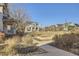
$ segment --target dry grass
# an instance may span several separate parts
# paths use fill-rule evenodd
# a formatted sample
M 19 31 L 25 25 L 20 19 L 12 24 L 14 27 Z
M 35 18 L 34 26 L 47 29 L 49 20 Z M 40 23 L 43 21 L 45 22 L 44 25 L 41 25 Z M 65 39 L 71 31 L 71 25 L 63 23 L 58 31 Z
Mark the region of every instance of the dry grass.
M 42 37 L 40 38 L 44 37 L 42 38 L 51 37 L 52 37 L 53 42 L 52 40 L 53 43 L 51 43 L 55 45 L 52 45 L 62 49 L 75 53 L 79 55 L 79 52 L 78 54 L 79 50 L 79 30 L 75 29 L 77 30 L 67 31 L 55 31 L 57 32 L 51 31 L 45 31 L 35 32 L 34 35 L 38 37 Z M 41 43 L 45 43 L 46 42 L 42 42 L 43 41 L 45 40 L 43 39 L 41 39 L 41 42 Z M 74 50 L 78 50 L 78 51 L 76 51 Z M 73 50 L 73 51 L 72 52 L 72 50 Z
M 71 34 L 57 35 L 52 39 L 55 40 L 52 44 L 53 46 L 60 48 L 60 49 L 63 49 L 69 51 L 69 52 L 73 52 L 73 51 L 72 51 L 74 49 L 74 50 L 77 49 L 78 50 L 77 52 L 74 52 L 74 53 L 79 54 L 78 51 L 79 51 L 79 33 L 70 33 Z M 72 50 L 71 49 L 72 49 Z
M 30 33 L 34 36 L 52 36 L 50 35 L 54 33 L 51 31 L 52 32 L 46 31 L 39 31 L 41 32 L 36 32 Z
M 18 44 L 23 44 L 25 46 L 32 46 L 36 43 L 33 43 L 34 39 L 33 37 L 37 36 L 45 38 L 46 37 L 47 38 L 48 37 L 52 37 L 53 40 L 57 39 L 55 43 L 57 43 L 55 44 L 62 46 L 60 45 L 64 44 L 63 47 L 64 45 L 67 46 L 65 45 L 70 46 L 74 43 L 71 42 L 79 42 L 78 39 L 79 38 L 78 35 L 75 35 L 72 34 L 76 34 L 74 33 L 78 34 L 79 32 L 75 32 L 71 31 L 73 32 L 69 31 L 71 32 L 60 31 L 55 32 L 51 31 L 41 31 L 39 32 L 34 32 L 30 34 L 26 35 L 22 36 L 24 37 L 16 36 L 15 36 L 11 38 L 6 39 L 4 42 L 4 43 L 8 45 L 6 46 L 1 50 L 0 51 L 0 52 L 4 52 L 3 55 L 16 55 L 17 54 L 17 50 L 16 52 L 15 47 L 17 47 Z M 43 39 L 43 43 L 42 41 L 40 44 L 45 43 Z M 76 37 L 73 39 L 74 36 Z M 75 38 L 77 40 L 74 40 Z M 72 35 L 69 34 L 71 33 Z M 57 36 L 56 37 L 56 35 L 57 35 Z M 51 39 L 50 38 L 50 40 L 51 40 Z M 72 40 L 71 41 L 71 39 L 72 39 Z
M 37 36 L 49 36 L 57 34 L 62 35 L 66 33 L 71 33 L 71 31 L 38 31 L 40 32 L 35 32 L 31 33 L 32 35 Z
M 16 52 L 14 48 L 18 42 L 18 37 L 12 37 L 14 38 L 10 38 L 6 40 L 5 39 L 5 44 L 7 44 L 7 46 L 1 51 L 4 52 L 4 55 L 14 55 Z
M 29 47 L 27 46 L 32 46 L 33 44 L 32 37 L 28 35 L 27 36 L 19 37 L 20 36 L 15 36 L 11 38 L 9 38 L 6 40 L 5 40 L 4 44 L 8 44 L 1 50 L 0 51 L 1 52 L 3 52 L 2 56 L 3 55 L 16 55 L 17 53 L 16 49 L 14 48 L 18 47 L 16 46 L 22 44 L 23 45 Z
M 31 35 L 26 35 L 22 37 L 21 42 L 22 43 L 23 43 L 29 46 L 32 45 L 33 45 L 33 40 Z

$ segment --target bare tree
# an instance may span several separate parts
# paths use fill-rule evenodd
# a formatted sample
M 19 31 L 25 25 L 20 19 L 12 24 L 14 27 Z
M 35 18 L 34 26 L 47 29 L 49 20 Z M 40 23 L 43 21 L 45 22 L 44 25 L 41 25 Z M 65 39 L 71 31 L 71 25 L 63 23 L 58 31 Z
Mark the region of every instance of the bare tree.
M 17 24 L 16 30 L 18 30 L 16 31 L 20 33 L 21 32 L 22 34 L 25 28 L 26 24 L 27 21 L 31 20 L 30 16 L 22 9 L 17 9 L 15 10 L 10 12 L 10 17 L 14 18 Z

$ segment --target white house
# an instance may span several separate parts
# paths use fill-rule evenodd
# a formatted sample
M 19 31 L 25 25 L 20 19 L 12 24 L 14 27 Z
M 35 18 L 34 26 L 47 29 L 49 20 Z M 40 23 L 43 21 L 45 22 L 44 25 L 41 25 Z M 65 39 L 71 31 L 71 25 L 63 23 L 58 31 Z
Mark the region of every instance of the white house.
M 28 24 L 27 24 L 25 28 L 25 33 L 30 32 L 39 31 L 39 25 L 37 23 L 33 22 Z

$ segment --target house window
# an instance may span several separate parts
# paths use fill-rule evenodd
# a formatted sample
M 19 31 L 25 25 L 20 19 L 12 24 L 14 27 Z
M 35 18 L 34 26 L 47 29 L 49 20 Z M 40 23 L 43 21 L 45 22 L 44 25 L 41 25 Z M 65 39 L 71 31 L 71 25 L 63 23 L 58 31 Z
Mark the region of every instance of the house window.
M 11 30 L 11 26 L 9 25 L 7 25 L 7 30 Z
M 31 27 L 29 27 L 28 26 L 27 31 L 31 31 Z

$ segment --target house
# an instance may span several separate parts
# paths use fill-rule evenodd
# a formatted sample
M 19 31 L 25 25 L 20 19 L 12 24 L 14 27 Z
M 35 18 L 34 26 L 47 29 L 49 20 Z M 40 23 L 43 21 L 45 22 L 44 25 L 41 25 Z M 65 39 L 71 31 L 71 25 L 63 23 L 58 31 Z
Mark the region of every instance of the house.
M 8 35 L 12 35 L 16 34 L 16 22 L 13 18 L 9 18 L 6 20 L 7 19 L 3 20 L 3 31 L 6 32 L 4 33 Z
M 78 28 L 79 28 L 79 24 L 74 23 L 70 22 L 66 22 L 68 23 L 60 24 L 53 25 L 46 27 L 45 26 L 45 31 L 67 31 L 72 30 Z
M 76 25 L 79 25 L 71 22 L 67 22 L 69 23 L 65 23 L 64 26 L 64 30 L 66 31 L 71 30 L 76 27 L 79 27 Z
M 56 24 L 55 26 L 57 31 L 62 31 L 63 29 L 63 24 Z
M 31 22 L 27 21 L 26 24 L 24 33 L 25 31 L 25 33 L 30 32 L 39 31 L 39 25 L 35 22 L 33 22 L 29 21 Z
M 18 22 L 14 19 L 10 17 L 8 7 L 8 3 L 1 3 L 0 6 L 0 15 L 2 18 L 0 20 L 2 20 L 1 24 L 2 23 L 2 25 L 1 25 L 2 27 L 0 27 L 3 32 L 7 35 L 13 35 L 17 34 L 17 30 L 16 26 L 17 28 L 17 23 L 15 22 Z M 28 21 L 24 24 L 27 24 L 25 26 L 25 30 L 23 32 L 25 33 L 30 32 L 39 31 L 39 27 L 37 23 L 36 22 Z
M 8 7 L 8 3 L 0 3 L 0 14 L 2 15 L 0 15 L 2 18 L 0 20 L 2 20 L 2 25 L 1 23 L 3 30 L 3 32 L 8 35 L 11 35 L 16 34 L 15 24 L 15 20 L 14 19 L 10 17 Z

